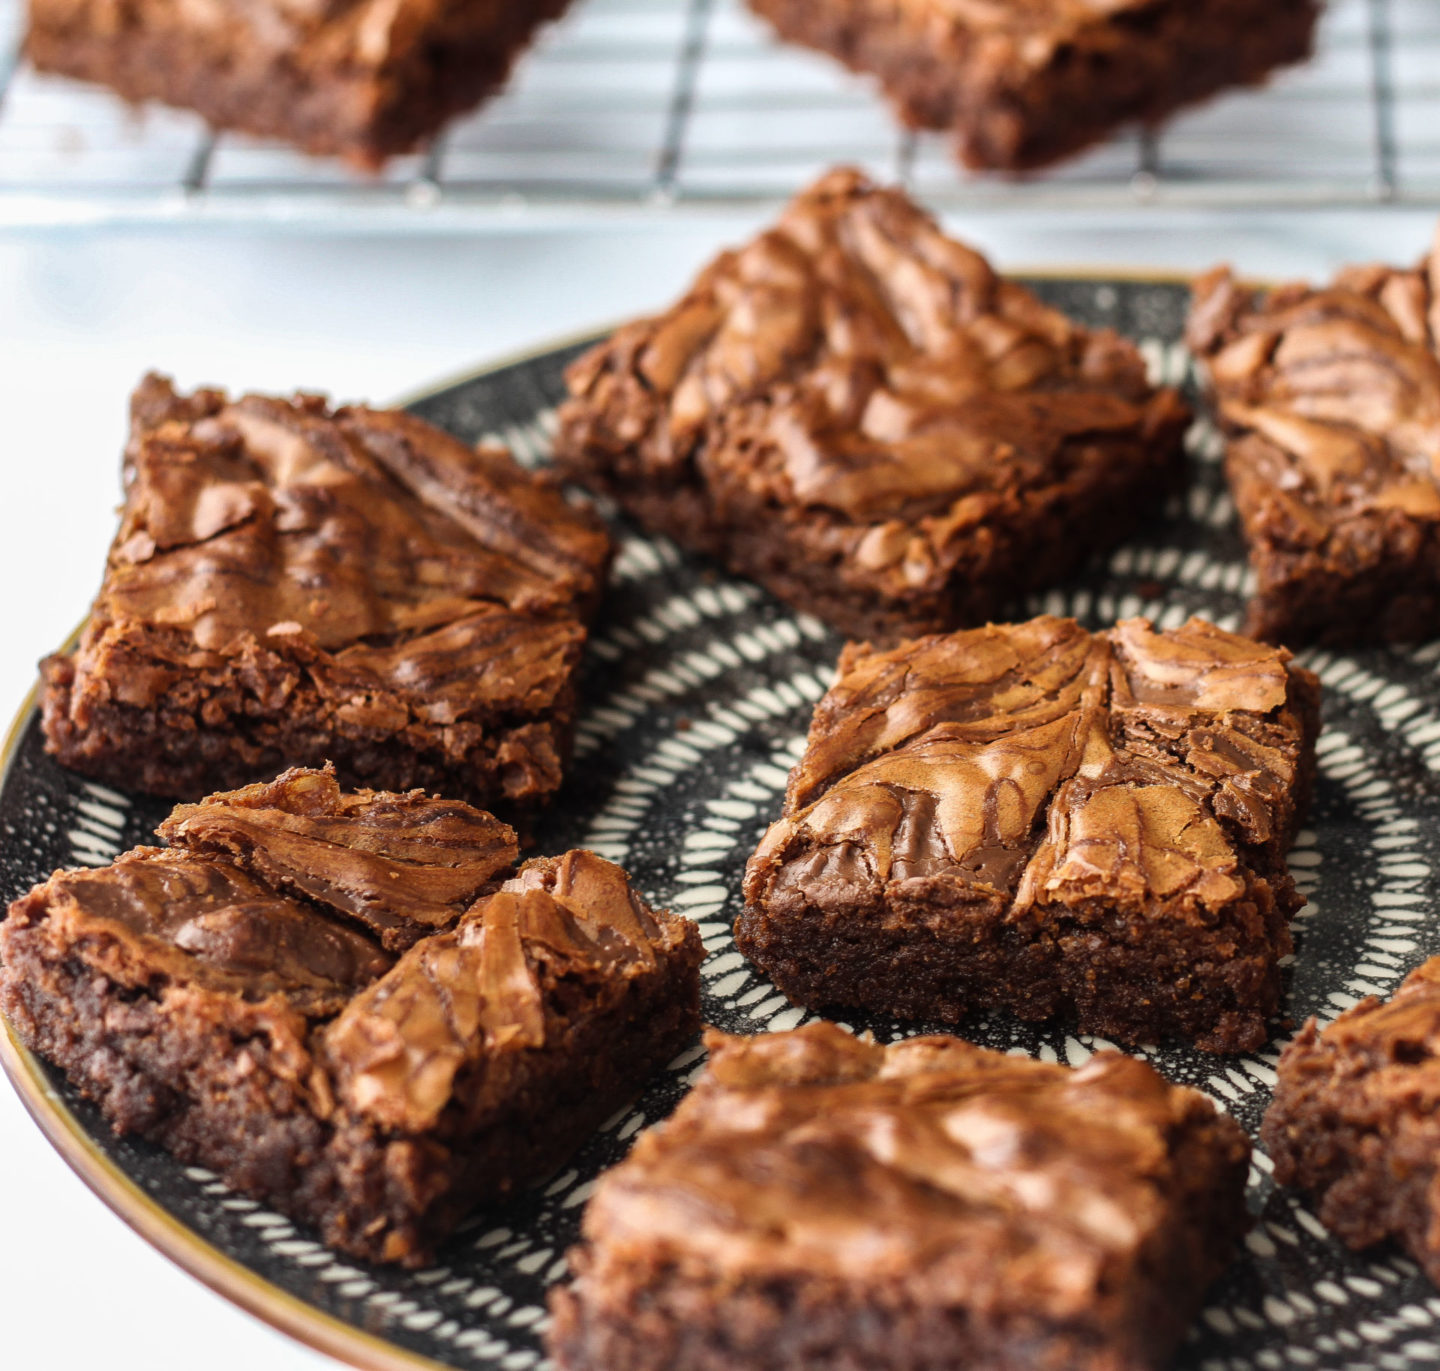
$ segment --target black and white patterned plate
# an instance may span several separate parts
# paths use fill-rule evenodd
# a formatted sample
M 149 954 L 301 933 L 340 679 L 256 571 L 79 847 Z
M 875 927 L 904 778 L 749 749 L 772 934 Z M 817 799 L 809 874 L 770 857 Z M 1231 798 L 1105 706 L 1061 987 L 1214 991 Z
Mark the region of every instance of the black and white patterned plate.
M 771 817 L 841 643 L 816 621 L 660 541 L 620 525 L 622 542 L 608 602 L 593 639 L 575 764 L 563 796 L 540 836 L 543 852 L 581 844 L 624 864 L 650 900 L 696 919 L 707 944 L 705 1018 L 733 1032 L 781 1031 L 807 1020 L 735 951 L 730 935 L 745 859 Z M 0 1041 L 7 1068 L 41 1125 L 102 1197 L 186 1268 L 285 1329 L 359 1365 L 542 1366 L 545 1288 L 559 1279 L 594 1177 L 623 1154 L 638 1131 L 670 1111 L 702 1066 L 699 1046 L 675 1058 L 636 1104 L 612 1117 L 558 1176 L 507 1208 L 474 1216 L 428 1271 L 367 1268 L 329 1252 L 306 1231 L 143 1142 L 115 1140 L 92 1108 L 12 1041 Z M 1259 1053 L 1225 1059 L 1174 1046 L 1140 1051 L 1170 1077 L 1202 1089 L 1255 1133 L 1267 1102 L 1284 1037 L 1311 1013 L 1327 1020 L 1365 995 L 1390 993 L 1407 970 L 1440 948 L 1432 906 L 1440 839 L 1440 642 L 1416 649 L 1306 654 L 1327 688 L 1316 805 L 1290 860 L 1310 905 L 1300 915 L 1288 993 L 1289 1027 Z M 1257 1150 L 1249 1195 L 1258 1221 L 1234 1267 L 1212 1292 L 1178 1363 L 1190 1371 L 1440 1365 L 1440 1294 L 1395 1250 L 1353 1256 L 1328 1237 L 1304 1201 L 1273 1186 L 1268 1160 Z M 1187 495 L 1142 535 L 1073 583 L 1020 608 L 1072 614 L 1095 626 L 1140 613 L 1172 626 L 1194 611 L 1233 627 L 1248 578 L 1218 464 L 1219 437 L 1203 420 L 1190 435 L 1194 467 Z M 58 866 L 101 863 L 150 836 L 164 806 L 67 775 L 45 757 L 29 703 L 14 732 L 0 796 L 0 898 L 11 899 Z M 464 381 L 413 403 L 415 411 L 469 439 L 498 438 L 528 462 L 543 462 L 569 347 Z M 1178 342 L 1187 291 L 1167 282 L 1038 280 L 1036 290 L 1081 321 L 1112 325 L 1140 340 L 1155 375 L 1189 384 L 1189 361 Z M 994 1016 L 966 1024 L 964 1034 L 986 1045 L 1077 1064 L 1103 1044 L 1089 1036 Z M 854 1018 L 886 1041 L 927 1026 Z

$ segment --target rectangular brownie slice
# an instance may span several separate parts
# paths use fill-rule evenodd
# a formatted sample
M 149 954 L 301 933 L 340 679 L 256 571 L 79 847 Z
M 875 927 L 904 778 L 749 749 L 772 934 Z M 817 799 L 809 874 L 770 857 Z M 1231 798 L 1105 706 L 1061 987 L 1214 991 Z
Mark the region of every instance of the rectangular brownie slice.
M 628 1159 L 602 1177 L 583 1219 L 584 1244 L 569 1256 L 575 1283 L 552 1294 L 550 1348 L 560 1371 L 847 1371 L 858 1366 L 908 1371 L 980 1366 L 990 1371 L 1139 1371 L 1164 1365 L 1248 1223 L 1243 1197 L 1250 1147 L 1239 1127 L 1195 1090 L 1169 1085 L 1148 1065 L 1114 1052 L 1099 1053 L 1079 1070 L 987 1051 L 949 1037 L 917 1038 L 883 1047 L 821 1022 L 789 1033 L 741 1039 L 709 1033 L 710 1066 L 670 1120 L 641 1135 Z
M 1280 960 L 1292 951 L 1288 919 L 1301 905 L 1284 858 L 1308 792 L 1318 720 L 1318 682 L 1286 654 L 1194 620 L 1162 633 L 1140 618 L 1096 634 L 1047 615 L 1031 621 L 920 639 L 886 652 L 852 644 L 841 658 L 839 679 L 816 708 L 805 753 L 791 774 L 783 810 L 749 861 L 735 942 L 793 1001 L 809 1007 L 856 1006 L 898 1017 L 955 1022 L 974 1010 L 1004 1009 L 1031 1020 L 1066 1014 L 1083 1030 L 1139 1044 L 1175 1036 L 1212 1051 L 1252 1050 L 1264 1043 L 1280 994 Z
M 516 856 L 514 832 L 479 810 L 423 794 L 341 793 L 331 773 L 293 770 L 272 783 L 181 809 L 164 826 L 174 848 L 138 848 L 98 871 L 59 872 L 13 904 L 0 928 L 0 1005 L 25 1044 L 64 1070 L 120 1133 L 139 1133 L 316 1229 L 327 1243 L 361 1258 L 422 1264 L 468 1209 L 548 1174 L 698 1030 L 699 933 L 689 921 L 648 910 L 618 868 L 582 850 L 528 864 L 501 886 Z M 398 960 L 385 948 L 410 945 Z
M 1313 1017 L 1281 1055 L 1274 1099 L 1265 1117 L 1261 1139 L 1274 1164 L 1276 1181 L 1311 1193 L 1323 1223 L 1352 1248 L 1363 1249 L 1390 1238 L 1400 1242 L 1435 1284 L 1440 1285 L 1440 1210 L 1437 1206 L 1437 1176 L 1440 1166 L 1440 958 L 1431 958 L 1410 974 L 1388 1002 L 1369 997 L 1321 1031 Z
M 752 9 L 771 22 L 782 37 L 828 52 L 854 70 L 875 76 L 906 125 L 954 132 L 959 158 L 974 169 L 1021 170 L 1050 164 L 1099 141 L 1130 121 L 1156 124 L 1175 111 L 1232 86 L 1261 83 L 1276 67 L 1308 57 L 1320 8 L 1318 0 L 1111 0 L 1099 5 L 1063 0 L 748 0 Z
M 328 406 L 318 396 L 229 398 L 211 389 L 184 396 L 153 375 L 136 391 L 125 463 L 126 500 L 102 585 L 75 653 L 44 662 L 43 718 L 48 750 L 64 765 L 124 788 L 189 799 L 294 765 L 336 764 L 343 780 L 397 790 L 421 786 L 524 816 L 558 788 L 572 733 L 574 678 L 610 556 L 609 536 L 592 513 L 572 506 L 552 479 L 523 470 L 502 448 L 475 449 L 403 412 Z
M 221 0 L 199 8 L 182 0 L 141 0 L 119 7 L 107 0 L 30 0 L 25 54 L 38 69 L 101 83 L 131 102 L 154 100 L 194 110 L 214 127 L 284 140 L 312 154 L 336 154 L 366 168 L 377 168 L 390 156 L 417 148 L 455 114 L 478 103 L 502 85 L 515 58 L 542 24 L 564 12 L 569 0 L 331 0 L 322 4 L 282 0 Z
M 1440 630 L 1440 260 L 1440 237 L 1429 259 L 1414 271 L 1361 266 L 1344 270 L 1327 289 L 1291 284 L 1266 293 L 1242 287 L 1222 268 L 1196 282 L 1187 339 L 1206 367 L 1227 446 L 1224 465 L 1257 580 L 1246 631 L 1272 641 L 1334 644 L 1431 638 Z
M 614 497 L 640 522 L 710 556 L 853 636 L 892 637 L 984 622 L 1030 589 L 1046 585 L 1128 533 L 1180 476 L 1188 411 L 1175 392 L 1150 386 L 1138 349 L 1112 332 L 1084 330 L 995 273 L 979 255 L 950 238 L 900 191 L 875 187 L 857 173 L 838 170 L 796 198 L 775 228 L 711 263 L 682 301 L 661 316 L 629 324 L 571 366 L 555 456 L 566 475 Z

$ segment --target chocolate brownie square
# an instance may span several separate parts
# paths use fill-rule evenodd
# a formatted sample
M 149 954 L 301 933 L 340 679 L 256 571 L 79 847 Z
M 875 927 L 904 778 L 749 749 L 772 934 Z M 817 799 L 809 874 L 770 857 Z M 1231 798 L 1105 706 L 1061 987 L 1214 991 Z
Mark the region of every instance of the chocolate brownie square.
M 564 473 L 615 498 L 640 522 L 712 557 L 852 636 L 895 637 L 984 622 L 1030 589 L 1050 584 L 1130 531 L 1179 478 L 1188 411 L 1175 392 L 1150 386 L 1138 349 L 1112 332 L 1083 330 L 1020 286 L 999 278 L 979 255 L 950 238 L 905 195 L 839 170 L 797 197 L 774 229 L 714 261 L 676 307 L 627 326 L 572 365 L 554 451 Z
M 126 501 L 102 586 L 75 653 L 44 662 L 43 718 L 48 750 L 64 765 L 124 788 L 182 798 L 243 784 L 289 765 L 336 764 L 344 780 L 397 790 L 421 786 L 525 816 L 558 788 L 572 733 L 575 674 L 607 569 L 610 540 L 594 514 L 570 505 L 552 479 L 522 470 L 502 448 L 474 449 L 406 413 L 347 406 L 331 410 L 318 396 L 228 398 L 212 389 L 181 397 L 164 378 L 150 376 L 136 392 L 125 464 Z
M 1245 288 L 1222 268 L 1197 281 L 1187 334 L 1191 347 L 1206 364 L 1220 422 L 1227 436 L 1225 471 L 1249 547 L 1256 583 L 1246 631 L 1273 642 L 1338 644 L 1430 638 L 1440 632 L 1440 261 L 1439 238 L 1429 260 L 1413 271 L 1368 267 L 1346 269 L 1326 289 L 1294 284 L 1267 292 Z
M 370 169 L 426 141 L 453 115 L 481 102 L 503 83 L 513 62 L 540 26 L 564 12 L 569 0 L 345 0 L 341 3 L 295 3 L 291 0 L 223 0 L 217 5 L 196 6 L 184 0 L 30 0 L 25 54 L 38 69 L 102 83 L 129 101 L 155 100 L 196 111 L 214 127 L 285 140 L 310 153 L 339 155 Z
M 501 885 L 516 856 L 514 832 L 481 811 L 419 792 L 341 794 L 332 773 L 293 769 L 274 781 L 178 810 L 162 830 L 176 847 L 133 849 L 102 870 L 59 872 L 14 903 L 0 929 L 0 1006 L 25 1044 L 60 1067 L 121 1134 L 140 1134 L 316 1229 L 327 1243 L 361 1258 L 421 1265 L 473 1204 L 502 1197 L 550 1172 L 698 1031 L 700 940 L 690 921 L 648 909 L 619 868 L 583 850 L 528 863 Z
M 1320 1032 L 1313 1017 L 1281 1056 L 1274 1099 L 1264 1119 L 1261 1141 L 1274 1162 L 1276 1181 L 1304 1189 L 1316 1200 L 1321 1221 L 1353 1249 L 1364 1249 L 1391 1237 L 1398 1241 L 1436 1284 L 1440 1286 L 1440 1210 L 1437 1206 L 1437 1176 L 1440 1166 L 1440 958 L 1431 958 L 1409 975 L 1389 1002 L 1368 997 Z
M 671 1119 L 642 1135 L 629 1157 L 602 1178 L 583 1219 L 584 1244 L 569 1256 L 575 1284 L 552 1294 L 551 1350 L 560 1371 L 847 1371 L 852 1368 L 1135 1371 L 1164 1365 L 1248 1223 L 1243 1196 L 1250 1147 L 1239 1127 L 1195 1090 L 1169 1085 L 1145 1063 L 1114 1052 L 1099 1053 L 1079 1070 L 987 1051 L 947 1036 L 917 1038 L 882 1047 L 820 1022 L 790 1033 L 741 1038 L 709 1033 L 710 1066 Z
M 1319 0 L 1109 0 L 1102 4 L 1057 0 L 995 0 L 989 4 L 941 0 L 748 0 L 753 10 L 770 21 L 782 37 L 828 52 L 853 70 L 875 76 L 906 125 L 954 132 L 959 158 L 973 169 L 1018 170 L 1043 166 L 1078 152 L 1133 120 L 1154 125 L 1177 110 L 1232 86 L 1262 83 L 1275 68 L 1310 56 Z
M 1318 726 L 1318 682 L 1286 654 L 1194 620 L 1162 633 L 1138 618 L 1097 634 L 1049 617 L 920 639 L 886 652 L 852 644 L 841 657 L 839 679 L 816 708 L 805 752 L 790 777 L 783 810 L 749 861 L 736 943 L 794 1002 L 810 1007 L 853 1006 L 903 1018 L 956 1022 L 971 1011 L 1001 1009 L 1033 1021 L 1064 1013 L 1082 1030 L 1138 1044 L 1176 1036 L 1216 1053 L 1254 1049 L 1264 1042 L 1281 993 L 1281 960 L 1293 950 L 1287 920 L 1301 905 L 1284 857 L 1306 799 Z

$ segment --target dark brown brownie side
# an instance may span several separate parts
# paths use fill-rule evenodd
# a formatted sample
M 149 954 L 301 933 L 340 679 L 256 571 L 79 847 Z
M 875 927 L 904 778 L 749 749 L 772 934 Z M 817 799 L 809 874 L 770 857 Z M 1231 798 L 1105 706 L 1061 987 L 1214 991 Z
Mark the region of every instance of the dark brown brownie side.
M 632 515 L 854 636 L 887 639 L 981 622 L 1123 538 L 1179 479 L 1188 412 L 1174 391 L 1150 386 L 1137 348 L 1110 332 L 1084 330 L 995 272 L 898 191 L 878 188 L 853 171 L 836 171 L 798 196 L 773 230 L 715 260 L 671 311 L 626 326 L 574 364 L 556 438 L 555 459 L 567 476 L 616 498 Z
M 1226 474 L 1247 542 L 1257 583 L 1245 631 L 1270 641 L 1338 645 L 1431 638 L 1440 630 L 1440 497 L 1433 455 L 1440 450 L 1440 244 L 1429 259 L 1413 272 L 1371 266 L 1347 269 L 1326 289 L 1294 284 L 1266 293 L 1244 288 L 1222 269 L 1197 281 L 1187 335 L 1193 351 L 1205 363 L 1227 442 Z
M 1194 1091 L 1169 1086 L 1146 1064 L 1106 1052 L 1079 1070 L 1011 1058 L 947 1038 L 915 1039 L 885 1047 L 856 1041 L 827 1023 L 742 1040 L 709 1033 L 710 1067 L 671 1119 L 643 1135 L 627 1159 L 602 1179 L 585 1215 L 582 1246 L 569 1255 L 574 1283 L 553 1293 L 550 1351 L 563 1371 L 840 1371 L 860 1365 L 919 1371 L 962 1365 L 1021 1371 L 1060 1366 L 1083 1371 L 1138 1371 L 1163 1365 L 1247 1224 L 1243 1195 L 1249 1146 L 1237 1125 Z
M 318 397 L 229 399 L 213 390 L 180 397 L 162 378 L 150 377 L 136 393 L 126 464 L 126 504 L 99 595 L 76 652 L 44 663 L 43 715 L 48 748 L 62 764 L 122 787 L 185 798 L 239 785 L 288 765 L 336 764 L 345 781 L 399 791 L 418 786 L 504 809 L 524 820 L 560 783 L 573 727 L 574 677 L 608 564 L 609 538 L 593 514 L 569 504 L 553 480 L 524 471 L 501 449 L 475 450 L 403 412 L 327 406 Z
M 144 0 L 126 9 L 120 23 L 106 0 L 30 0 L 25 53 L 37 69 L 101 83 L 131 102 L 153 100 L 196 111 L 214 127 L 281 139 L 313 154 L 336 154 L 366 168 L 378 168 L 388 157 L 413 150 L 453 116 L 479 103 L 502 85 L 513 62 L 542 24 L 564 13 L 569 0 L 453 0 L 431 5 L 405 0 L 386 26 L 378 49 L 372 32 L 377 7 L 373 0 L 307 10 L 270 0 L 226 7 L 224 23 L 198 22 L 180 0 Z
M 317 797 L 319 773 L 291 773 L 269 787 L 215 799 L 225 843 L 195 825 L 205 805 L 178 810 L 170 833 L 200 848 L 136 849 L 100 871 L 59 873 L 14 904 L 0 927 L 0 1005 L 26 1045 L 60 1066 L 120 1133 L 139 1133 L 316 1229 L 328 1243 L 361 1258 L 421 1264 L 473 1204 L 502 1196 L 552 1169 L 698 1030 L 699 933 L 689 921 L 647 910 L 618 868 L 584 851 L 531 863 L 497 891 L 515 850 L 489 816 L 425 796 Z M 396 963 L 368 931 L 411 949 Z M 238 857 L 234 810 L 253 816 Z M 470 861 L 457 861 L 465 821 L 474 829 Z M 297 849 L 295 817 L 305 818 L 309 842 Z M 482 895 L 464 914 L 464 888 Z M 409 807 L 414 823 L 397 822 L 396 809 Z
M 750 860 L 736 943 L 793 1001 L 810 1007 L 857 1006 L 900 1017 L 956 1022 L 979 1009 L 1002 1009 L 1032 1021 L 1064 1013 L 1086 1031 L 1133 1043 L 1178 1036 L 1210 1051 L 1250 1050 L 1264 1042 L 1280 995 L 1280 960 L 1292 950 L 1287 921 L 1301 904 L 1283 859 L 1307 796 L 1318 724 L 1318 684 L 1284 654 L 1195 621 L 1164 633 L 1137 619 L 1092 636 L 1070 620 L 1042 619 L 915 641 L 885 653 L 853 645 L 841 659 L 840 678 L 815 711 L 805 755 L 791 776 L 783 813 Z
M 1430 1280 L 1440 1286 L 1440 1216 L 1435 1201 L 1440 1154 L 1440 958 L 1432 958 L 1410 974 L 1389 1002 L 1369 997 L 1321 1031 L 1312 1017 L 1281 1056 L 1275 1095 L 1262 1126 L 1262 1142 L 1275 1164 L 1276 1181 L 1304 1189 L 1315 1199 L 1322 1223 L 1357 1251 L 1394 1238 L 1422 1266 Z
M 1137 0 L 1098 9 L 1051 0 L 988 6 L 963 12 L 936 0 L 747 0 L 784 38 L 827 52 L 854 70 L 874 75 L 904 121 L 913 127 L 954 131 L 959 158 L 970 168 L 1013 171 L 1042 167 L 1079 152 L 1130 122 L 1157 124 L 1182 107 L 1206 99 L 1227 88 L 1261 83 L 1278 67 L 1308 58 L 1320 7 L 1314 0 Z

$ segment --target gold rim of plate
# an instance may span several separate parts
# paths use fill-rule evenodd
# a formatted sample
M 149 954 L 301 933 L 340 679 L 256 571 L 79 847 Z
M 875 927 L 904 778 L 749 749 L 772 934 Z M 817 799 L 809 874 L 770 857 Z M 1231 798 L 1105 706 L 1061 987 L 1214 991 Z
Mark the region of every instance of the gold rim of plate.
M 38 1059 L 19 1041 L 7 1019 L 0 1013 L 0 1064 L 25 1108 L 50 1143 L 85 1184 L 136 1233 L 191 1276 L 253 1316 L 318 1351 L 366 1371 L 442 1371 L 442 1364 L 356 1327 L 288 1293 L 200 1237 L 142 1189 L 101 1150 L 46 1077 Z M 613 327 L 580 331 L 540 347 L 515 351 L 484 367 L 446 378 L 395 402 L 401 408 L 443 392 L 613 331 Z M 1144 284 L 1188 284 L 1191 278 L 1180 273 L 1087 270 L 1007 271 L 1006 275 Z M 0 790 L 8 777 L 38 698 L 39 682 L 27 693 L 0 746 Z M 69 636 L 62 651 L 75 645 L 84 623 Z

